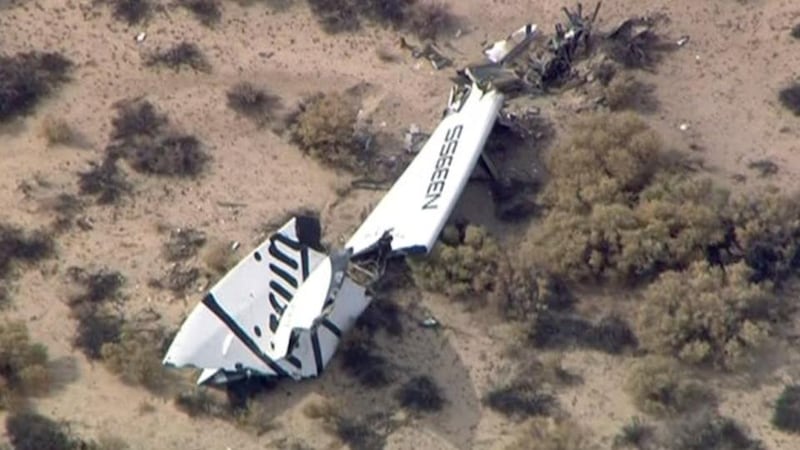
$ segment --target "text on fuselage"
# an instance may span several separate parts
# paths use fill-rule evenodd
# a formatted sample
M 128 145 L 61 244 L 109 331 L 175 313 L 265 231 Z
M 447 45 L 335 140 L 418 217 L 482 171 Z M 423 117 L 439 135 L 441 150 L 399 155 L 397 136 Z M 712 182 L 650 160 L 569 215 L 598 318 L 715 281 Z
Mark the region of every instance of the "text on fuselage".
M 422 209 L 435 209 L 438 207 L 437 202 L 443 192 L 455 151 L 456 151 L 463 126 L 459 124 L 454 126 L 447 131 L 433 172 L 430 179 Z

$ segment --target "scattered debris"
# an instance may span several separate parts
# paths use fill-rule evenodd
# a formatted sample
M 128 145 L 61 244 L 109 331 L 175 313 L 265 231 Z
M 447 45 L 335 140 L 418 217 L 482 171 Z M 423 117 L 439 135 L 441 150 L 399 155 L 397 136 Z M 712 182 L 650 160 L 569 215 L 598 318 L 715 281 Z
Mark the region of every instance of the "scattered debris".
M 412 124 L 404 135 L 404 150 L 410 154 L 416 154 L 424 145 L 429 136 L 428 134 L 421 132 L 420 128 L 416 124 Z
M 681 123 L 679 126 L 680 131 L 688 131 L 689 127 L 689 124 L 687 123 Z
M 423 328 L 439 328 L 440 324 L 438 320 L 431 316 L 428 316 L 421 321 L 420 324 Z
M 400 37 L 400 47 L 410 51 L 413 58 L 417 59 L 422 58 L 426 58 L 435 70 L 440 70 L 451 65 L 452 65 L 452 60 L 444 56 L 439 49 L 437 49 L 432 43 L 426 43 L 422 49 L 419 49 L 412 45 L 408 44 L 404 37 Z
M 679 38 L 676 43 L 678 47 L 682 47 L 688 43 L 690 39 L 691 38 L 687 35 L 684 35 Z
M 140 32 L 135 37 L 135 41 L 138 43 L 143 43 L 147 36 L 146 32 Z

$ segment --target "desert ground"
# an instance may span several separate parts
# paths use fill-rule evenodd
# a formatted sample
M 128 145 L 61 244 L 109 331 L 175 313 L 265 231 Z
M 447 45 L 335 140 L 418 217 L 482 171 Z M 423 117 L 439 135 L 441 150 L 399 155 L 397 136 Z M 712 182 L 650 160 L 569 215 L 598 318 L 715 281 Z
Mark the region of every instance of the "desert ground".
M 71 344 L 76 325 L 65 300 L 76 287 L 66 274 L 69 267 L 118 270 L 125 277 L 122 292 L 126 317 L 155 313 L 166 327 L 173 330 L 200 299 L 210 280 L 205 274 L 181 295 L 151 285 L 172 267 L 161 252 L 167 229 L 192 227 L 207 233 L 209 245 L 242 243 L 234 256 L 241 257 L 264 237 L 264 224 L 300 207 L 320 211 L 326 243 L 341 244 L 382 192 L 358 189 L 339 195 L 356 175 L 330 168 L 307 156 L 273 127 L 261 127 L 227 107 L 226 90 L 242 80 L 266 87 L 288 110 L 305 95 L 359 87 L 361 114 L 386 137 L 383 152 L 402 155 L 402 136 L 412 123 L 430 133 L 442 115 L 454 69 L 481 59 L 480 48 L 527 22 L 537 23 L 545 34 L 563 19 L 562 0 L 451 1 L 448 8 L 459 20 L 458 31 L 438 36 L 439 47 L 455 64 L 439 71 L 398 46 L 398 37 L 411 34 L 366 23 L 357 31 L 331 34 L 324 31 L 304 2 L 222 2 L 222 18 L 213 28 L 202 25 L 183 8 L 168 7 L 134 27 L 113 18 L 108 7 L 85 0 L 0 1 L 0 55 L 35 50 L 58 51 L 75 63 L 70 80 L 25 116 L 0 125 L 0 221 L 31 230 L 49 226 L 55 214 L 47 205 L 61 193 L 78 194 L 77 174 L 99 161 L 110 136 L 116 101 L 144 97 L 168 115 L 171 124 L 199 138 L 211 156 L 206 173 L 190 180 L 128 173 L 134 191 L 112 206 L 88 201 L 80 216 L 92 226 L 74 227 L 56 236 L 57 256 L 21 268 L 13 284 L 10 305 L 0 310 L 0 317 L 25 321 L 32 339 L 47 346 L 55 379 L 51 391 L 30 401 L 38 413 L 69 424 L 69 430 L 83 437 L 117 436 L 132 449 L 202 449 L 337 448 L 346 445 L 303 410 L 307 404 L 329 399 L 351 414 L 387 413 L 397 425 L 385 433 L 386 449 L 501 449 L 515 438 L 521 423 L 487 407 L 481 399 L 527 357 L 562 356 L 562 366 L 582 382 L 557 389 L 559 405 L 587 434 L 586 448 L 611 448 L 620 429 L 634 417 L 643 417 L 621 386 L 636 356 L 581 349 L 499 351 L 514 342 L 516 332 L 497 314 L 470 310 L 442 295 L 406 288 L 391 294 L 404 311 L 402 336 L 378 333 L 376 347 L 398 374 L 398 381 L 382 388 L 366 388 L 344 371 L 336 358 L 321 378 L 299 382 L 286 381 L 251 400 L 260 404 L 266 431 L 256 433 L 224 418 L 191 417 L 174 405 L 174 391 L 157 393 L 123 381 L 100 361 L 91 361 Z M 800 188 L 800 120 L 780 106 L 776 91 L 800 75 L 800 42 L 789 34 L 800 18 L 800 4 L 789 0 L 671 0 L 605 0 L 595 27 L 606 29 L 633 15 L 664 15 L 658 32 L 672 40 L 688 35 L 689 42 L 664 56 L 653 71 L 636 71 L 636 78 L 651 86 L 658 107 L 641 115 L 671 148 L 703 161 L 700 167 L 733 191 L 747 191 L 769 183 L 788 193 Z M 737 421 L 768 449 L 800 449 L 800 435 L 778 431 L 770 422 L 773 403 L 785 385 L 800 382 L 800 353 L 787 340 L 771 351 L 771 364 L 760 367 L 757 376 L 722 375 L 709 380 L 720 399 L 716 411 Z M 507 223 L 494 217 L 486 184 L 471 183 L 453 215 L 486 227 L 502 244 L 514 246 L 533 222 Z M 429 375 L 441 387 L 446 403 L 441 411 L 419 415 L 403 411 L 391 397 L 397 383 L 412 375 Z M 153 68 L 141 64 L 146 53 L 181 41 L 194 42 L 203 50 L 212 68 L 206 72 Z M 566 124 L 585 102 L 578 91 L 570 91 L 538 100 L 557 130 L 548 150 L 569 138 Z M 80 143 L 49 146 L 41 125 L 49 117 L 64 119 L 80 136 Z M 588 315 L 617 296 L 613 290 L 580 291 L 581 307 Z M 778 172 L 762 178 L 748 164 L 767 159 L 779 166 Z M 444 325 L 436 330 L 419 326 L 419 319 L 430 314 Z M 170 369 L 190 387 L 194 371 Z M 624 312 L 632 303 L 623 297 L 614 306 Z M 202 253 L 184 263 L 203 267 Z M 1 432 L 0 446 L 11 441 Z

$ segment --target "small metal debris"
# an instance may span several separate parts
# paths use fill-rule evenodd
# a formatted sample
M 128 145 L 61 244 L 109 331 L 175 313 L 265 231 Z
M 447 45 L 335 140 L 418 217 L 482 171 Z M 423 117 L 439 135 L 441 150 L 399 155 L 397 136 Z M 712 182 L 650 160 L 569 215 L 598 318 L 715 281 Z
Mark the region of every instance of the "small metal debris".
M 428 136 L 428 135 L 422 132 L 420 128 L 416 124 L 412 124 L 409 129 L 404 135 L 404 149 L 407 153 L 414 154 L 418 152 L 424 144 Z
M 690 38 L 688 35 L 684 35 L 679 38 L 676 43 L 678 45 L 676 46 L 682 47 L 689 42 Z
M 241 245 L 239 241 L 234 241 L 231 245 L 231 251 L 237 251 L 240 246 Z
M 680 130 L 685 132 L 686 131 L 689 129 L 689 124 L 687 123 L 681 123 L 679 126 L 679 128 Z
M 436 48 L 432 44 L 428 43 L 421 49 L 409 44 L 402 36 L 399 40 L 399 45 L 402 49 L 409 50 L 413 58 L 417 59 L 422 58 L 427 58 L 435 70 L 440 70 L 451 65 L 452 65 L 452 60 L 446 57 Z
M 146 32 L 141 32 L 136 35 L 135 40 L 137 43 L 141 43 L 145 40 L 147 35 Z
M 425 328 L 437 328 L 441 325 L 440 324 L 434 317 L 430 316 L 428 316 L 420 322 L 420 325 Z

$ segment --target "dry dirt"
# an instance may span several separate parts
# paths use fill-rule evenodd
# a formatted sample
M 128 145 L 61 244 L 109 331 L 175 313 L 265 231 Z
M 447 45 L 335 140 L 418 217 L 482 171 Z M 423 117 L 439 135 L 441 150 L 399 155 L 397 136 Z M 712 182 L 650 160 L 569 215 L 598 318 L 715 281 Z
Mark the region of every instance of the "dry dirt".
M 303 3 L 280 11 L 258 2 L 246 7 L 224 1 L 223 21 L 214 29 L 205 28 L 179 8 L 156 16 L 146 26 L 130 28 L 110 18 L 107 8 L 92 8 L 87 0 L 0 1 L 0 52 L 5 54 L 34 49 L 60 51 L 77 63 L 72 81 L 31 116 L 0 129 L 0 220 L 33 229 L 51 220 L 40 199 L 77 191 L 75 174 L 99 158 L 109 134 L 113 102 L 143 95 L 169 114 L 172 121 L 207 144 L 213 157 L 210 173 L 195 182 L 133 176 L 135 194 L 116 207 L 91 206 L 86 212 L 95 227 L 89 231 L 74 230 L 58 238 L 58 257 L 21 276 L 12 306 L 1 315 L 26 320 L 34 338 L 47 345 L 57 365 L 58 389 L 34 403 L 42 414 L 71 421 L 73 429 L 89 437 L 106 432 L 122 437 L 135 449 L 238 449 L 287 448 L 298 441 L 313 448 L 335 447 L 335 441 L 301 413 L 303 403 L 320 396 L 340 400 L 350 411 L 392 409 L 391 389 L 372 391 L 358 386 L 335 362 L 321 379 L 299 383 L 287 382 L 261 398 L 277 428 L 258 437 L 223 420 L 193 419 L 174 408 L 171 397 L 162 398 L 123 383 L 100 364 L 91 365 L 69 342 L 75 326 L 63 301 L 69 285 L 64 271 L 68 266 L 109 267 L 125 274 L 129 313 L 150 309 L 161 314 L 163 322 L 175 327 L 200 298 L 199 292 L 180 298 L 146 284 L 167 269 L 160 252 L 164 236 L 157 225 L 197 227 L 219 240 L 255 244 L 259 225 L 300 205 L 322 210 L 327 239 L 335 242 L 359 223 L 359 216 L 381 193 L 361 192 L 337 205 L 335 191 L 350 178 L 309 160 L 283 138 L 234 114 L 226 105 L 225 90 L 238 80 L 266 85 L 288 105 L 304 94 L 366 83 L 364 108 L 379 127 L 399 138 L 411 122 L 430 132 L 443 109 L 450 83 L 451 70 L 436 71 L 397 48 L 395 32 L 369 28 L 354 34 L 328 35 L 321 31 Z M 800 188 L 800 121 L 778 105 L 776 89 L 800 74 L 800 43 L 789 36 L 789 28 L 800 20 L 800 5 L 791 0 L 672 0 L 621 0 L 604 2 L 599 24 L 603 29 L 632 13 L 664 13 L 671 21 L 661 29 L 671 36 L 690 35 L 689 44 L 666 57 L 654 73 L 639 76 L 654 85 L 661 108 L 646 117 L 677 150 L 696 152 L 721 180 L 746 175 L 738 186 L 748 189 L 762 182 L 746 164 L 769 157 L 781 168 L 770 180 L 787 189 Z M 438 296 L 400 299 L 406 304 L 422 304 L 449 326 L 438 332 L 411 327 L 402 339 L 381 337 L 381 346 L 395 364 L 411 373 L 431 374 L 443 387 L 449 401 L 444 412 L 411 420 L 389 437 L 386 448 L 499 448 L 515 425 L 480 405 L 481 394 L 506 375 L 507 363 L 497 353 L 509 337 L 503 323 L 489 323 Z M 565 365 L 584 379 L 582 385 L 561 389 L 561 400 L 573 417 L 589 428 L 601 448 L 610 448 L 614 434 L 637 413 L 620 386 L 630 360 L 578 350 L 565 354 Z M 452 10 L 464 19 L 462 36 L 447 38 L 444 47 L 458 65 L 477 60 L 483 40 L 499 38 L 528 20 L 539 24 L 548 34 L 561 16 L 562 0 L 451 1 Z M 720 410 L 742 422 L 771 449 L 800 449 L 800 438 L 775 431 L 769 423 L 770 405 L 785 381 L 798 381 L 797 354 L 787 350 L 780 363 L 757 383 L 725 380 Z M 183 39 L 199 44 L 214 65 L 212 73 L 173 72 L 142 67 L 142 52 Z M 471 185 L 456 213 L 488 226 L 510 240 L 521 227 L 498 224 L 488 212 L 485 188 Z M 47 146 L 38 129 L 46 114 L 66 118 L 86 139 L 85 147 Z M 381 47 L 397 55 L 396 62 L 383 62 L 375 53 Z M 42 180 L 28 195 L 19 188 L 21 181 Z M 144 30 L 148 38 L 139 45 L 133 37 Z

